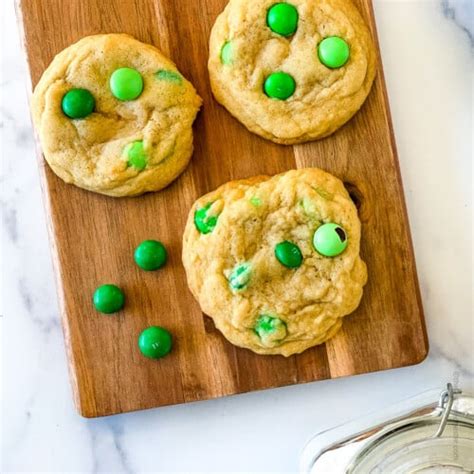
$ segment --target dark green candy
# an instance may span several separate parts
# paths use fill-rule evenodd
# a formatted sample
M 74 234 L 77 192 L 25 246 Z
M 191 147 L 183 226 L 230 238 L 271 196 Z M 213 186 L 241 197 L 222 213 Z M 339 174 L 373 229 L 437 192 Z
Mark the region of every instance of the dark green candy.
M 269 75 L 266 79 L 264 83 L 264 91 L 267 96 L 274 99 L 282 100 L 286 100 L 294 94 L 296 87 L 295 81 L 292 76 L 286 73 L 282 72 L 276 72 Z
M 93 302 L 96 310 L 102 313 L 108 314 L 116 312 L 122 309 L 124 305 L 125 301 L 125 297 L 123 292 L 120 288 L 115 285 L 111 284 L 104 284 L 96 289 L 93 296 Z
M 172 338 L 170 332 L 163 328 L 158 326 L 151 326 L 143 330 L 138 339 L 138 345 L 141 352 L 146 358 L 157 359 L 164 357 L 171 351 L 172 345 Z
M 297 268 L 302 264 L 303 258 L 301 251 L 297 245 L 291 242 L 287 241 L 283 241 L 276 245 L 275 250 L 275 255 L 277 259 L 280 263 L 286 267 L 291 268 Z
M 137 265 L 144 270 L 149 271 L 153 271 L 159 269 L 166 263 L 167 257 L 167 250 L 161 242 L 154 240 L 145 240 L 139 244 L 134 253 L 134 259 Z
M 64 114 L 73 119 L 77 119 L 84 118 L 92 113 L 95 107 L 95 100 L 91 92 L 85 89 L 71 89 L 62 98 L 61 106 Z
M 195 211 L 194 217 L 194 221 L 195 225 L 199 232 L 203 234 L 207 234 L 213 231 L 217 223 L 218 216 L 208 215 L 211 207 L 212 203 L 208 203 L 206 206 Z
M 293 5 L 286 3 L 276 3 L 268 10 L 267 17 L 267 24 L 272 31 L 283 36 L 290 36 L 295 33 L 298 23 L 298 11 Z

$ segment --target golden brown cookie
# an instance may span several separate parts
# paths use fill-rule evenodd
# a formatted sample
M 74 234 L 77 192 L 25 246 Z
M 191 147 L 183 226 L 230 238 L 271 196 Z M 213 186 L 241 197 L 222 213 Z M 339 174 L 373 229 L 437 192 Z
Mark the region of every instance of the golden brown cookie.
M 32 104 L 33 117 L 40 139 L 45 158 L 55 173 L 65 181 L 85 189 L 112 196 L 130 196 L 163 189 L 183 171 L 190 159 L 193 149 L 192 124 L 201 104 L 201 100 L 192 85 L 180 74 L 175 65 L 156 48 L 124 34 L 106 34 L 86 37 L 59 53 L 46 70 L 35 89 Z
M 366 266 L 359 256 L 361 226 L 356 209 L 341 181 L 328 173 L 315 168 L 290 171 L 273 177 L 257 177 L 247 180 L 229 182 L 197 200 L 190 212 L 183 237 L 183 259 L 189 286 L 205 314 L 213 318 L 216 326 L 231 343 L 261 354 L 280 354 L 288 356 L 324 342 L 334 335 L 341 326 L 343 317 L 356 309 L 362 296 L 362 290 L 367 278 Z
M 324 137 L 332 133 L 345 123 L 359 110 L 369 93 L 376 71 L 376 53 L 369 31 L 357 9 L 350 0 L 290 0 L 286 2 L 271 0 L 231 0 L 213 26 L 210 41 L 209 70 L 212 88 L 215 98 L 252 132 L 278 143 L 294 144 Z

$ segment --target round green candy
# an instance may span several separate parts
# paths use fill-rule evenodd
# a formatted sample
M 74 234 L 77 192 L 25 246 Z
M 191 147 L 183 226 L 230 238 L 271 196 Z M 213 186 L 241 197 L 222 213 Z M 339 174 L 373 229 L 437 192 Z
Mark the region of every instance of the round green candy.
M 138 345 L 141 352 L 144 356 L 152 359 L 156 359 L 164 357 L 171 351 L 172 345 L 172 338 L 170 332 L 163 328 L 158 326 L 150 326 L 141 332 L 138 339 Z
M 248 284 L 250 280 L 251 276 L 251 266 L 248 262 L 244 262 L 235 266 L 228 278 L 229 283 L 230 287 L 234 290 L 241 290 L 245 288 Z
M 195 211 L 194 218 L 194 222 L 196 227 L 200 233 L 205 234 L 212 232 L 215 227 L 217 223 L 218 216 L 213 215 L 209 215 L 209 211 L 211 207 L 212 203 L 206 204 L 206 206 Z
M 132 142 L 125 146 L 123 152 L 127 160 L 128 167 L 129 165 L 140 171 L 146 167 L 148 160 L 148 156 L 144 148 L 144 144 L 142 140 Z
M 296 87 L 296 83 L 292 76 L 286 73 L 282 72 L 276 72 L 269 75 L 266 79 L 264 83 L 264 91 L 267 96 L 271 98 L 281 100 L 285 100 L 292 96 L 295 91 Z
M 148 271 L 153 271 L 159 269 L 166 263 L 167 257 L 167 250 L 161 242 L 154 240 L 145 240 L 139 244 L 134 253 L 134 259 L 137 265 L 142 269 Z
M 258 317 L 254 329 L 257 334 L 260 338 L 264 345 L 270 346 L 274 345 L 285 338 L 287 333 L 286 323 L 279 318 L 269 315 L 263 314 Z
M 297 245 L 291 242 L 287 241 L 283 241 L 276 245 L 275 250 L 275 255 L 278 261 L 283 265 L 289 268 L 297 268 L 302 264 L 303 258 L 301 251 Z
M 117 69 L 111 75 L 109 83 L 112 94 L 118 99 L 124 101 L 134 100 L 139 97 L 143 90 L 143 80 L 141 74 L 135 69 L 126 67 Z
M 267 25 L 272 31 L 283 36 L 290 36 L 295 33 L 298 23 L 298 12 L 295 6 L 287 3 L 276 3 L 267 11 Z
M 232 60 L 232 46 L 230 41 L 226 41 L 222 47 L 221 50 L 220 57 L 222 64 L 227 65 L 231 64 Z
M 350 49 L 348 43 L 343 39 L 336 36 L 324 38 L 318 45 L 318 56 L 321 62 L 327 67 L 332 69 L 339 68 L 345 65 L 350 56 Z
M 348 242 L 346 233 L 342 227 L 334 223 L 327 223 L 320 226 L 315 232 L 313 238 L 313 245 L 317 252 L 324 256 L 331 257 L 339 255 L 346 249 Z
M 83 118 L 89 115 L 94 111 L 95 105 L 95 100 L 91 92 L 85 89 L 71 89 L 62 97 L 61 106 L 64 114 L 71 118 L 76 119 Z
M 125 301 L 125 297 L 123 292 L 120 288 L 115 285 L 111 284 L 104 284 L 96 289 L 93 296 L 93 302 L 95 307 L 97 311 L 108 314 L 116 312 L 122 309 L 124 305 Z

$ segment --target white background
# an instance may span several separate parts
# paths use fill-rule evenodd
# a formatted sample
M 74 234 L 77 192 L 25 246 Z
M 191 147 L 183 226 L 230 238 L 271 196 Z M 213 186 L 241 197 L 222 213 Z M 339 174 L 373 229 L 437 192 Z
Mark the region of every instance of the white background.
M 0 118 L 2 165 L 1 179 L 2 301 L 0 328 L 2 335 L 2 471 L 114 472 L 163 471 L 296 471 L 299 453 L 306 440 L 316 432 L 428 388 L 441 387 L 449 379 L 458 379 L 461 387 L 474 389 L 472 300 L 472 38 L 464 28 L 472 24 L 472 4 L 470 0 L 418 1 L 375 1 L 377 23 L 421 285 L 431 347 L 429 358 L 419 366 L 349 378 L 315 383 L 94 420 L 85 420 L 74 412 L 58 313 L 56 296 L 27 102 L 27 72 L 20 48 L 12 4 L 7 0 L 1 2 L 2 56 Z

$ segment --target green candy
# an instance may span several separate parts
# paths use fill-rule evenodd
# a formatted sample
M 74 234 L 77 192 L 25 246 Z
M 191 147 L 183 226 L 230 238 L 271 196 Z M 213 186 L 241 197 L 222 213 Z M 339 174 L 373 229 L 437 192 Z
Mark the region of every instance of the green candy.
M 248 284 L 251 278 L 251 265 L 246 262 L 235 266 L 230 275 L 228 279 L 230 287 L 234 290 L 241 290 L 245 288 Z
M 336 36 L 324 38 L 318 45 L 318 56 L 321 62 L 327 67 L 332 69 L 339 68 L 345 65 L 350 56 L 350 49 L 348 43 L 343 39 Z
M 154 75 L 156 79 L 161 80 L 163 80 L 180 84 L 182 83 L 182 77 L 178 72 L 170 70 L 158 70 Z
M 127 159 L 128 166 L 131 166 L 140 171 L 144 169 L 147 164 L 148 158 L 147 154 L 144 149 L 144 144 L 142 140 L 132 142 L 125 146 L 123 153 Z
M 217 223 L 218 216 L 212 215 L 208 215 L 212 203 L 208 203 L 206 206 L 195 211 L 194 218 L 194 222 L 196 227 L 200 233 L 205 234 L 212 232 L 215 227 Z
M 260 207 L 262 204 L 262 200 L 256 196 L 252 196 L 254 197 L 250 198 L 250 202 L 253 206 L 258 207 Z
M 295 33 L 298 23 L 298 11 L 293 5 L 286 3 L 276 3 L 268 10 L 267 17 L 267 26 L 274 32 L 283 36 L 290 36 Z
M 167 262 L 167 250 L 161 242 L 154 240 L 145 240 L 139 244 L 139 246 L 135 249 L 134 256 L 135 263 L 142 269 L 148 271 L 153 271 L 162 267 Z
M 228 65 L 232 63 L 232 48 L 231 43 L 230 41 L 226 41 L 222 46 L 220 55 L 221 63 L 225 65 Z
M 131 68 L 126 67 L 124 68 L 119 68 L 113 72 L 110 78 L 109 84 L 112 94 L 118 99 L 124 101 L 134 100 L 139 97 L 143 90 L 143 79 L 140 73 L 136 70 Z
M 273 99 L 285 100 L 292 96 L 295 91 L 296 87 L 296 83 L 292 76 L 286 73 L 282 72 L 276 72 L 269 75 L 266 79 L 264 83 L 264 91 L 267 96 Z
M 146 358 L 156 359 L 164 357 L 171 351 L 172 345 L 172 338 L 170 332 L 163 328 L 158 326 L 150 326 L 141 332 L 138 339 L 138 345 L 141 352 Z
M 303 258 L 301 251 L 297 245 L 291 242 L 287 241 L 283 241 L 276 245 L 274 253 L 277 259 L 280 263 L 286 267 L 291 268 L 297 268 L 302 264 Z
M 313 245 L 317 252 L 324 256 L 331 257 L 339 255 L 346 249 L 348 242 L 346 233 L 342 227 L 334 223 L 327 223 L 320 226 L 315 232 L 313 238 Z
M 275 345 L 286 337 L 287 331 L 286 323 L 279 318 L 269 315 L 263 314 L 258 317 L 254 330 L 260 338 L 264 345 L 269 346 Z
M 91 92 L 85 89 L 71 89 L 62 97 L 61 106 L 64 114 L 73 119 L 83 118 L 89 115 L 94 111 L 95 105 L 95 100 Z
M 108 314 L 116 312 L 122 309 L 124 305 L 125 301 L 125 297 L 123 292 L 120 288 L 115 285 L 111 284 L 104 284 L 96 289 L 93 296 L 93 302 L 96 310 L 102 313 Z

